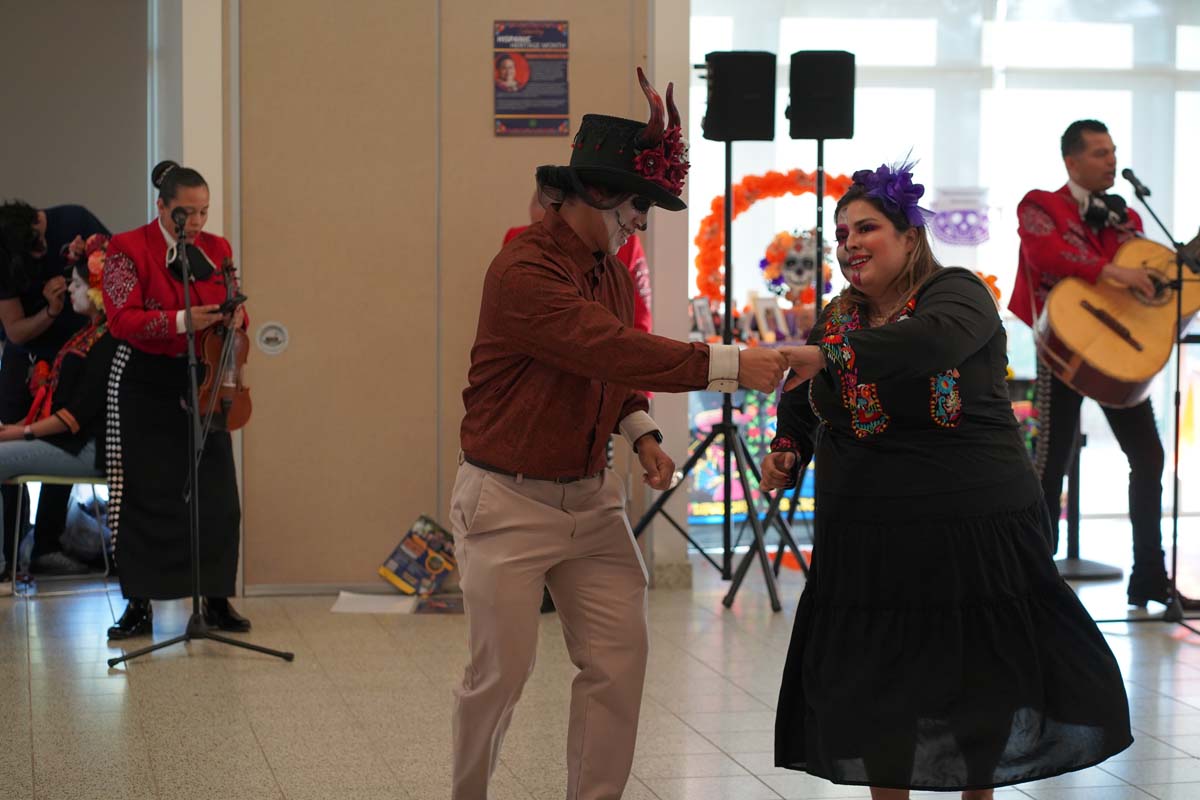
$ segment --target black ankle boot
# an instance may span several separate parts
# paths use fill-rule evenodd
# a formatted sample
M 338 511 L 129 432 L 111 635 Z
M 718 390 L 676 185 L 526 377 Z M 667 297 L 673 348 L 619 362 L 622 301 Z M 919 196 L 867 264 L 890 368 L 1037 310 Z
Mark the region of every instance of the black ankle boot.
M 130 598 L 123 614 L 116 624 L 108 629 L 107 635 L 110 640 L 119 640 L 152 633 L 152 624 L 153 614 L 151 604 L 148 599 Z
M 1144 608 L 1150 600 L 1165 605 L 1170 605 L 1172 597 L 1171 581 L 1164 575 L 1157 575 L 1152 578 L 1147 578 L 1135 573 L 1130 580 L 1127 592 L 1128 603 L 1133 606 Z M 1200 610 L 1200 600 L 1175 592 L 1183 611 L 1193 611 Z
M 211 628 L 216 628 L 223 631 L 244 633 L 251 629 L 250 621 L 236 612 L 227 598 L 203 598 L 203 614 L 205 623 Z

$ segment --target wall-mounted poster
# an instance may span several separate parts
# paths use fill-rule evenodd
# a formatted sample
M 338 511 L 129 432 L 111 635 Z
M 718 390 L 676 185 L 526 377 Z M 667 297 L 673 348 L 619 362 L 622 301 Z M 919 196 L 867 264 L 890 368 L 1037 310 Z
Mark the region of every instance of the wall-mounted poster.
M 567 136 L 569 131 L 568 80 L 568 23 L 564 21 L 495 21 L 494 26 L 493 59 L 494 113 L 494 130 L 496 136 Z

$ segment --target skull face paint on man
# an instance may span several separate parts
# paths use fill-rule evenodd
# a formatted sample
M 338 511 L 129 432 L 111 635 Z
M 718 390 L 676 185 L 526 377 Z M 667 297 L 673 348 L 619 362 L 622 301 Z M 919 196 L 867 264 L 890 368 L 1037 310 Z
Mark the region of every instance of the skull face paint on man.
M 631 195 L 614 208 L 601 212 L 607 234 L 608 253 L 615 255 L 637 231 L 646 231 L 648 226 L 648 213 L 654 204 L 653 200 L 637 195 Z

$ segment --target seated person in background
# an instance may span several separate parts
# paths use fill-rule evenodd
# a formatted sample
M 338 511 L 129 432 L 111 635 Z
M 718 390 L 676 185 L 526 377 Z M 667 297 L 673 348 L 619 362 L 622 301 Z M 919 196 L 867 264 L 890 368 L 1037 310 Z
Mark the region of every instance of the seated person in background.
M 15 424 L 25 416 L 33 399 L 28 384 L 31 364 L 38 360 L 52 362 L 66 342 L 87 324 L 87 318 L 74 312 L 66 297 L 68 258 L 82 257 L 85 239 L 96 233 L 108 235 L 109 231 L 90 211 L 80 205 L 63 205 L 40 209 L 18 200 L 0 204 L 0 339 L 4 339 L 4 357 L 0 362 L 0 423 Z M 64 557 L 58 544 L 65 522 L 70 486 L 44 487 L 39 501 L 37 527 L 42 535 L 36 539 L 31 568 L 36 573 L 66 573 L 82 571 L 85 567 Z M 10 553 L 13 538 L 28 527 L 26 518 L 14 527 L 14 520 L 4 519 L 6 553 Z M 4 504 L 16 503 L 18 487 L 5 485 L 0 491 Z
M 105 428 L 105 407 L 109 372 L 116 344 L 108 334 L 100 289 L 106 237 L 94 234 L 87 242 L 90 258 L 76 261 L 68 289 L 73 310 L 87 320 L 86 326 L 70 338 L 55 358 L 48 377 L 24 421 L 0 426 L 0 482 L 24 474 L 54 475 L 68 477 L 90 477 L 104 474 L 98 456 Z M 12 593 L 11 581 L 0 582 L 0 595 Z M 12 558 L 13 552 L 11 543 L 4 555 Z M 0 515 L 5 512 L 0 499 Z

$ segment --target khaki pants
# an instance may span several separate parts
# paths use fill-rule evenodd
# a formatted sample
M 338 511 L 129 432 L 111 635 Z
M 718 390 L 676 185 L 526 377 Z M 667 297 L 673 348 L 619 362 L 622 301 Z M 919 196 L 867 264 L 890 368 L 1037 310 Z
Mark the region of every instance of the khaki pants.
M 503 476 L 461 462 L 451 500 L 451 521 L 467 615 L 470 657 L 457 698 L 453 720 L 453 800 L 485 800 L 507 726 L 535 661 L 543 584 L 549 584 L 572 661 L 580 670 L 573 683 L 567 744 L 568 800 L 618 800 L 631 770 L 647 659 L 646 571 L 626 518 L 623 486 L 610 469 L 598 477 L 567 484 Z

